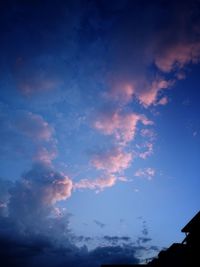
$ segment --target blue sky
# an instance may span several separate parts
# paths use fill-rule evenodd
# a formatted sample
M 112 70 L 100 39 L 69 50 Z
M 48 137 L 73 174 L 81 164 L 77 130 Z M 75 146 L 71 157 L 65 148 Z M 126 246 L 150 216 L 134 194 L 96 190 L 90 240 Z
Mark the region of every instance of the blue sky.
M 199 185 L 200 112 L 199 101 L 200 21 L 198 1 L 126 1 L 37 1 L 3 1 L 0 5 L 1 56 L 0 63 L 0 159 L 0 217 L 2 240 L 0 245 L 12 248 L 14 241 L 16 250 L 21 259 L 20 264 L 28 264 L 33 267 L 44 263 L 49 266 L 67 263 L 71 266 L 98 266 L 105 261 L 110 262 L 137 262 L 157 254 L 162 248 L 167 247 L 173 242 L 180 242 L 184 237 L 179 231 L 199 209 Z M 29 257 L 35 244 L 41 248 L 45 248 L 46 252 Z M 23 244 L 27 249 L 22 257 L 17 247 Z M 13 255 L 5 249 L 5 258 Z M 56 258 L 63 250 L 66 256 Z M 75 257 L 78 253 L 80 260 Z

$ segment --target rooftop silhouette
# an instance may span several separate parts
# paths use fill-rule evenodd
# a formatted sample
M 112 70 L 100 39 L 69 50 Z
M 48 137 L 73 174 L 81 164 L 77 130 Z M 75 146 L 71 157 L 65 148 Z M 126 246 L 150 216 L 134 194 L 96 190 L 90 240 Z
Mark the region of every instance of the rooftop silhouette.
M 182 243 L 175 243 L 171 245 L 168 249 L 160 251 L 157 257 L 152 260 L 146 264 L 141 264 L 117 265 L 117 263 L 114 265 L 102 265 L 102 267 L 106 267 L 111 266 L 113 267 L 132 266 L 161 267 L 173 267 L 200 266 L 200 257 L 199 259 L 200 251 L 200 210 L 182 229 L 181 231 L 186 234 L 186 236 Z

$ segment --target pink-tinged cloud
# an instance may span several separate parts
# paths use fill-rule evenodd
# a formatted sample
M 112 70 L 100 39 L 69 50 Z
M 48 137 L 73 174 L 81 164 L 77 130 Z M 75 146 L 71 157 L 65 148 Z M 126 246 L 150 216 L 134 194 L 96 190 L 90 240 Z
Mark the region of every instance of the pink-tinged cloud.
M 28 172 L 24 174 L 24 176 L 20 182 L 16 184 L 15 192 L 16 190 L 15 196 L 20 199 L 17 200 L 20 202 L 15 204 L 19 207 L 21 202 L 21 207 L 22 211 L 25 206 L 29 206 L 29 209 L 33 208 L 33 213 L 38 211 L 34 211 L 34 208 L 40 210 L 46 207 L 49 207 L 56 203 L 56 202 L 68 199 L 71 195 L 73 186 L 72 181 L 69 177 L 64 174 L 60 172 L 57 172 L 47 166 L 40 164 L 35 164 L 32 169 Z M 23 212 L 28 212 L 24 210 Z
M 118 173 L 128 168 L 130 165 L 132 159 L 132 155 L 133 154 L 124 152 L 119 149 L 114 149 L 111 151 L 95 155 L 92 161 L 93 166 L 98 170 L 103 170 L 107 172 L 108 173 Z
M 62 175 L 62 177 L 58 177 L 58 179 L 53 180 L 51 184 L 47 186 L 44 190 L 44 199 L 46 202 L 54 204 L 56 202 L 68 199 L 71 195 L 73 185 L 71 180 L 69 177 Z
M 148 180 L 152 180 L 152 179 L 155 175 L 156 172 L 155 169 L 151 168 L 145 168 L 143 169 L 139 169 L 135 172 L 134 176 L 138 177 L 147 178 Z
M 105 188 L 114 186 L 117 180 L 118 179 L 114 176 L 115 175 L 109 174 L 105 177 L 101 177 L 93 180 L 91 179 L 83 179 L 78 182 L 74 184 L 74 189 L 89 189 L 98 191 L 102 191 Z
M 137 98 L 138 98 L 140 103 L 146 107 L 149 107 L 150 105 L 154 105 L 158 104 L 157 100 L 159 92 L 170 87 L 172 83 L 171 81 L 167 81 L 163 79 L 158 79 L 154 81 L 153 81 L 149 88 L 143 91 L 139 91 L 137 94 Z
M 16 126 L 22 133 L 30 138 L 35 141 L 49 141 L 51 138 L 53 133 L 53 129 L 40 115 L 34 114 L 30 112 L 26 112 L 28 113 L 24 113 L 15 123 L 16 123 Z
M 139 153 L 139 157 L 143 159 L 145 159 L 153 154 L 153 143 L 148 142 L 144 144 L 145 151 Z
M 129 84 L 122 84 L 122 83 L 117 85 L 113 85 L 112 89 L 105 95 L 111 100 L 118 101 L 125 104 L 131 101 L 133 98 L 135 91 L 135 89 L 133 85 Z
M 164 105 L 168 104 L 168 99 L 165 95 L 165 97 L 163 97 L 155 104 L 158 105 Z
M 47 147 L 39 147 L 36 152 L 33 158 L 34 162 L 38 162 L 42 163 L 46 165 L 51 165 L 53 160 L 57 157 L 57 152 L 56 148 L 52 149 L 51 150 L 46 148 Z
M 167 73 L 173 71 L 173 70 L 178 68 L 178 69 L 182 68 L 187 64 L 191 62 L 194 63 L 198 63 L 200 59 L 200 43 L 198 42 L 186 42 L 182 41 L 178 43 L 177 43 L 165 48 L 166 49 L 157 54 L 155 61 L 156 66 L 162 71 Z
M 140 122 L 144 124 L 145 125 L 151 125 L 154 123 L 153 122 L 147 119 L 144 115 L 133 113 L 128 113 L 122 114 L 121 115 L 119 111 L 113 111 L 115 112 L 106 113 L 102 113 L 97 119 L 94 124 L 94 127 L 105 135 L 113 135 L 118 142 L 123 145 L 133 140 L 135 136 L 137 128 L 137 123 Z

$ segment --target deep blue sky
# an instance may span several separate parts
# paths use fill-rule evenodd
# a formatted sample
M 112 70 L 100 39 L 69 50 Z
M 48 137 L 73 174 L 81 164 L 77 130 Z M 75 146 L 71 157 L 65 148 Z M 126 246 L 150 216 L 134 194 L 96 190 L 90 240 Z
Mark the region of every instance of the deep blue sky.
M 184 237 L 179 231 L 199 209 L 200 198 L 199 194 L 200 182 L 199 178 L 200 120 L 199 92 L 200 80 L 200 1 L 113 1 L 42 1 L 38 0 L 26 1 L 14 0 L 0 2 L 0 141 L 0 247 L 4 256 L 4 260 L 13 258 L 10 263 L 20 266 L 98 266 L 102 263 L 134 263 L 153 256 L 173 242 L 180 242 Z

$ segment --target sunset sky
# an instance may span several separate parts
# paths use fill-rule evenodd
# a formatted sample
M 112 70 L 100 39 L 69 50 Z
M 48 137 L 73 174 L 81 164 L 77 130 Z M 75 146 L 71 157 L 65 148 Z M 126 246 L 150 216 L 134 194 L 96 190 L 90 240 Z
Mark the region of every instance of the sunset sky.
M 199 192 L 200 184 L 199 170 L 200 162 L 200 1 L 96 0 L 65 1 L 41 0 L 5 0 L 0 2 L 0 143 L 0 257 L 14 266 L 23 266 L 38 267 L 42 266 L 97 267 L 103 263 L 136 263 L 156 255 L 159 251 L 175 242 L 181 242 L 184 237 L 180 230 L 199 210 L 200 196 Z

